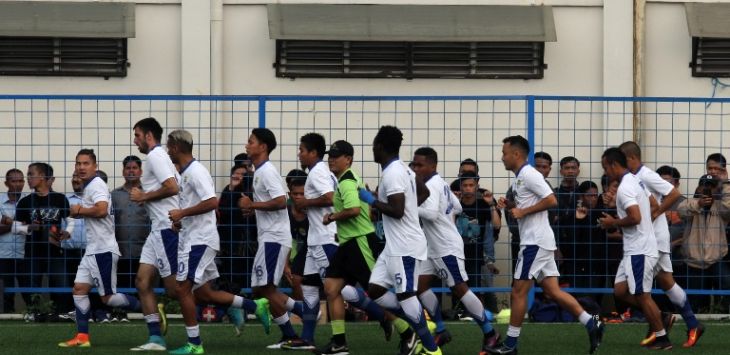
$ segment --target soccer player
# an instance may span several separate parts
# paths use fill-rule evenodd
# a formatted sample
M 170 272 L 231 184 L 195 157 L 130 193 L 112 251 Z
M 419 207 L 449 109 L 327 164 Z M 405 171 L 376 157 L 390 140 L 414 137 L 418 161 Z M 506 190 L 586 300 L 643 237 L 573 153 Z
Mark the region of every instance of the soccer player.
M 172 223 L 169 218 L 169 211 L 179 209 L 179 176 L 168 155 L 160 145 L 163 129 L 155 118 L 149 117 L 137 122 L 134 126 L 134 143 L 140 152 L 148 156 L 143 165 L 143 173 L 141 177 L 141 188 L 133 187 L 130 191 L 130 200 L 145 206 L 151 221 L 151 230 L 143 247 L 136 279 L 136 284 L 149 334 L 148 340 L 145 344 L 129 349 L 133 351 L 166 351 L 166 344 L 162 336 L 167 332 L 167 322 L 162 304 L 157 304 L 153 288 L 157 272 L 162 279 L 168 295 L 175 297 L 176 282 L 175 277 L 177 271 L 178 233 L 172 229 Z
M 441 350 L 436 344 L 427 326 L 422 307 L 415 293 L 417 289 L 420 264 L 427 256 L 426 238 L 419 224 L 418 215 L 418 205 L 428 198 L 428 190 L 409 168 L 399 158 L 399 152 L 403 137 L 402 132 L 395 126 L 381 126 L 373 141 L 373 151 L 374 161 L 382 166 L 382 173 L 377 198 L 364 188 L 359 190 L 359 198 L 383 214 L 383 226 L 386 242 L 384 250 L 378 258 L 372 272 L 367 293 L 381 306 L 408 322 L 420 338 L 423 354 L 441 354 Z M 388 290 L 394 287 L 395 293 Z
M 640 306 L 647 319 L 651 329 L 655 331 L 655 341 L 647 346 L 652 349 L 667 350 L 673 348 L 662 322 L 659 309 L 651 297 L 651 290 L 658 258 L 657 240 L 654 233 L 651 218 L 650 195 L 642 181 L 628 170 L 625 154 L 618 148 L 609 148 L 602 155 L 602 165 L 606 174 L 611 180 L 620 181 L 616 197 L 616 203 L 618 218 L 613 217 L 605 213 L 598 221 L 601 228 L 621 228 L 623 232 L 623 249 L 624 255 L 619 265 L 615 279 L 614 292 L 617 298 L 624 299 L 632 296 Z
M 120 254 L 114 231 L 111 197 L 107 184 L 97 174 L 97 157 L 92 149 L 82 149 L 76 154 L 75 170 L 84 185 L 81 203 L 70 206 L 70 217 L 75 218 L 84 218 L 84 231 L 87 242 L 85 252 L 78 267 L 72 293 L 76 310 L 75 315 L 76 319 L 77 333 L 72 339 L 59 343 L 58 347 L 90 347 L 89 330 L 90 306 L 89 293 L 92 287 L 96 287 L 103 303 L 111 307 L 117 307 L 132 311 L 139 311 L 140 303 L 135 297 L 121 293 L 116 293 L 117 269 L 117 264 Z M 70 237 L 69 231 L 65 231 L 62 240 Z
M 330 171 L 337 176 L 338 182 L 333 201 L 334 211 L 323 216 L 321 221 L 326 225 L 336 224 L 338 240 L 340 244 L 327 270 L 324 285 L 327 298 L 332 330 L 332 338 L 328 344 L 316 351 L 320 354 L 348 354 L 349 350 L 345 334 L 345 312 L 344 301 L 366 311 L 371 319 L 378 320 L 386 335 L 386 339 L 390 338 L 392 331 L 391 323 L 385 319 L 385 314 L 382 308 L 365 295 L 363 291 L 354 287 L 358 283 L 364 286 L 368 284 L 376 258 L 382 249 L 379 245 L 375 230 L 370 218 L 370 207 L 359 199 L 358 188 L 365 188 L 361 179 L 351 167 L 354 153 L 352 145 L 346 141 L 340 140 L 333 143 L 326 152 Z M 393 322 L 400 333 L 406 333 L 408 339 L 413 338 L 414 334 L 404 320 L 397 320 Z
M 469 315 L 479 326 L 483 334 L 483 349 L 495 346 L 500 337 L 489 321 L 489 317 L 478 297 L 472 292 L 466 282 L 468 278 L 464 262 L 464 244 L 453 220 L 454 202 L 455 197 L 447 184 L 437 171 L 438 157 L 436 151 L 430 147 L 422 147 L 415 151 L 411 165 L 417 176 L 424 181 L 430 192 L 428 199 L 419 206 L 418 211 L 428 243 L 428 258 L 422 265 L 418 282 L 418 297 L 436 325 L 436 344 L 441 346 L 449 342 L 451 337 L 443 322 L 438 299 L 430 288 L 433 277 L 437 276 L 444 280 L 454 296 L 460 300 Z
M 327 165 L 322 159 L 325 153 L 326 145 L 324 137 L 316 133 L 308 133 L 300 138 L 299 152 L 298 156 L 302 166 L 308 167 L 309 171 L 304 187 L 304 198 L 291 200 L 298 210 L 306 210 L 309 226 L 307 237 L 307 247 L 302 286 L 303 300 L 303 327 L 300 339 L 291 340 L 281 347 L 285 349 L 298 350 L 314 350 L 314 336 L 320 305 L 319 289 L 323 286 L 322 280 L 325 276 L 326 270 L 338 246 L 335 237 L 337 229 L 335 224 L 323 224 L 323 216 L 333 211 L 332 204 L 334 191 L 337 186 L 337 181 Z
M 252 285 L 254 294 L 268 299 L 274 323 L 278 325 L 284 338 L 291 339 L 297 338 L 287 313 L 291 311 L 301 317 L 303 309 L 293 299 L 277 290 L 277 286 L 282 276 L 291 246 L 291 235 L 286 206 L 287 202 L 286 195 L 278 169 L 269 160 L 269 155 L 277 146 L 276 138 L 271 130 L 264 128 L 254 128 L 249 137 L 245 150 L 255 166 L 253 181 L 253 201 L 247 196 L 243 195 L 239 201 L 239 207 L 247 214 L 255 213 L 256 217 L 258 233 L 258 248 L 254 261 L 252 276 Z M 265 332 L 269 333 L 269 328 L 265 324 Z
M 213 180 L 208 170 L 192 156 L 193 140 L 191 133 L 184 130 L 176 130 L 168 134 L 166 146 L 172 162 L 180 166 L 180 209 L 169 210 L 169 218 L 174 226 L 181 225 L 178 251 L 177 296 L 180 303 L 188 339 L 187 344 L 169 353 L 174 354 L 200 354 L 204 353 L 196 316 L 195 301 L 228 306 L 228 314 L 236 329 L 236 333 L 240 336 L 240 328 L 244 322 L 241 307 L 250 313 L 254 313 L 266 324 L 269 320 L 267 305 L 264 299 L 254 301 L 226 292 L 212 289 L 209 281 L 216 279 L 219 275 L 214 259 L 220 248 L 219 236 L 217 232 L 215 210 L 218 206 Z
M 535 280 L 539 283 L 546 295 L 572 314 L 585 326 L 588 332 L 590 343 L 589 353 L 593 353 L 600 344 L 605 326 L 598 318 L 587 313 L 571 295 L 561 290 L 558 284 L 559 273 L 554 257 L 556 247 L 555 238 L 548 220 L 548 209 L 557 206 L 557 199 L 541 173 L 527 163 L 527 159 L 530 149 L 529 143 L 523 136 L 511 136 L 503 139 L 502 160 L 506 170 L 514 172 L 515 176 L 512 185 L 515 201 L 508 206 L 508 201 L 503 197 L 499 198 L 498 207 L 502 209 L 508 208 L 509 212 L 518 222 L 520 237 L 520 249 L 514 275 L 511 296 L 511 316 L 506 338 L 503 343 L 493 348 L 485 349 L 487 354 L 516 354 L 518 341 L 527 306 L 527 295 Z
M 677 310 L 682 316 L 687 326 L 688 339 L 682 347 L 693 347 L 704 332 L 704 327 L 696 318 L 685 292 L 674 280 L 671 257 L 670 234 L 666 214 L 682 195 L 676 187 L 662 178 L 659 174 L 643 165 L 641 158 L 641 149 L 635 142 L 627 141 L 620 145 L 619 149 L 626 155 L 627 166 L 632 173 L 638 177 L 657 202 L 661 201 L 657 209 L 652 212 L 653 227 L 657 242 L 658 252 L 658 257 L 656 269 L 656 279 L 658 283 Z M 675 316 L 671 313 L 662 314 L 663 325 L 667 333 L 669 333 Z M 650 329 L 645 339 L 640 343 L 644 346 L 649 345 L 656 340 L 655 332 Z M 638 308 L 635 298 L 626 293 L 624 301 Z

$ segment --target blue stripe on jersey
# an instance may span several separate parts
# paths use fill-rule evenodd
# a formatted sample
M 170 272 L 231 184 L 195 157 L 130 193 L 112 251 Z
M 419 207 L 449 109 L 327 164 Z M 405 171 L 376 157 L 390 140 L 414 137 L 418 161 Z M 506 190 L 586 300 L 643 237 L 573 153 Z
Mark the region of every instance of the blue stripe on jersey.
M 535 245 L 526 245 L 523 250 L 522 255 L 522 267 L 519 279 L 522 280 L 529 280 L 530 278 L 529 272 L 539 250 L 539 246 Z
M 104 252 L 106 253 L 94 254 L 94 255 L 101 278 L 104 290 L 105 295 L 113 295 L 112 282 L 112 268 L 113 260 L 111 252 Z
M 207 246 L 205 245 L 192 245 L 188 257 L 188 264 L 187 279 L 195 283 L 195 275 L 199 264 L 206 250 Z
M 458 259 L 453 255 L 449 255 L 442 257 L 444 264 L 451 274 L 454 280 L 454 284 L 457 285 L 464 282 L 461 275 L 458 263 Z
M 164 229 L 160 231 L 161 235 L 161 239 L 163 243 L 165 249 L 165 253 L 169 263 L 171 271 L 173 275 L 177 274 L 178 270 L 177 256 L 178 250 L 178 241 L 179 237 L 178 234 L 171 229 Z
M 266 242 L 264 243 L 266 274 L 267 272 L 267 284 L 274 284 L 274 280 L 275 272 L 281 248 L 281 244 L 272 242 Z
M 402 261 L 404 269 L 406 281 L 406 285 L 405 292 L 414 292 L 414 285 L 415 263 L 415 258 L 408 256 L 403 256 Z
M 645 260 L 645 255 L 631 255 L 631 266 L 635 284 L 635 290 L 634 294 L 639 295 L 644 293 L 643 287 L 643 283 Z

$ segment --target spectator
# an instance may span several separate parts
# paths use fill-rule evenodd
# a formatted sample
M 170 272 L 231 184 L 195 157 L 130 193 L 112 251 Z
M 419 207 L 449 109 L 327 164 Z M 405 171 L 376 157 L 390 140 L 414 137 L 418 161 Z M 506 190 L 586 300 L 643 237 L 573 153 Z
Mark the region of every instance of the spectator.
M 69 217 L 66 221 L 70 224 L 73 224 L 72 231 L 68 239 L 63 239 L 57 244 L 64 250 L 65 258 L 65 265 L 61 272 L 65 275 L 66 287 L 73 287 L 73 285 L 77 269 L 82 257 L 87 244 L 84 227 L 84 220 Z M 76 205 L 81 203 L 84 188 L 83 183 L 77 172 L 73 172 L 71 183 L 73 192 L 66 194 L 68 200 L 70 205 Z M 99 322 L 109 321 L 106 315 L 106 311 L 102 310 L 95 316 Z M 66 317 L 68 313 L 73 313 L 74 309 L 70 308 L 68 309 L 59 309 L 61 318 Z
M 672 260 L 675 270 L 681 271 L 684 265 L 682 251 L 683 235 L 685 227 L 685 223 L 678 211 L 678 207 L 682 201 L 686 200 L 685 196 L 681 195 L 675 203 L 666 213 L 666 217 L 669 225 L 670 237 L 672 252 Z M 678 189 L 679 189 L 681 175 L 677 169 L 667 165 L 659 167 L 656 172 L 664 179 Z
M 560 164 L 560 174 L 562 178 L 559 185 L 555 190 L 556 195 L 558 202 L 557 212 L 549 214 L 556 233 L 559 251 L 562 257 L 559 262 L 561 277 L 562 280 L 572 284 L 576 274 L 575 255 L 577 251 L 575 243 L 575 214 L 578 199 L 577 196 L 579 183 L 578 178 L 580 171 L 580 163 L 576 157 L 568 156 L 561 159 Z
M 302 283 L 304 276 L 304 266 L 307 254 L 307 238 L 309 227 L 309 221 L 305 209 L 298 209 L 292 201 L 304 198 L 304 187 L 307 177 L 307 173 L 299 169 L 293 169 L 286 175 L 286 182 L 289 192 L 289 199 L 287 204 L 292 238 L 292 246 L 289 261 L 285 270 L 285 275 L 292 288 L 292 292 L 291 297 L 296 300 L 303 301 L 302 287 Z
M 461 195 L 460 200 L 463 212 L 457 218 L 457 225 L 464 241 L 465 267 L 468 275 L 474 275 L 467 283 L 470 288 L 482 287 L 482 278 L 486 277 L 485 287 L 491 285 L 493 276 L 499 272 L 495 265 L 494 244 L 498 237 L 501 226 L 501 217 L 499 209 L 495 207 L 495 203 L 491 191 L 485 189 L 481 198 L 476 197 L 479 186 L 479 176 L 470 171 L 462 174 L 461 179 Z M 481 295 L 487 309 L 493 312 L 497 312 L 496 296 L 492 293 Z M 485 263 L 486 258 L 487 274 L 482 273 L 482 267 Z
M 605 288 L 605 281 L 608 271 L 600 260 L 606 256 L 606 245 L 605 234 L 602 229 L 597 226 L 596 222 L 604 210 L 600 208 L 598 201 L 598 187 L 593 181 L 583 181 L 578 188 L 578 200 L 575 215 L 576 230 L 575 235 L 575 275 L 572 287 L 587 288 Z M 597 304 L 601 304 L 602 294 L 592 294 L 591 296 Z
M 20 269 L 24 255 L 25 243 L 25 236 L 14 234 L 12 228 L 16 212 L 16 206 L 19 200 L 27 195 L 22 192 L 25 182 L 23 172 L 14 168 L 7 171 L 5 177 L 5 185 L 8 189 L 6 194 L 0 195 L 0 212 L 2 216 L 0 227 L 0 274 L 4 288 L 10 288 L 15 286 L 16 276 Z M 15 293 L 8 292 L 4 292 L 2 310 L 3 313 L 15 313 Z M 20 285 L 19 279 L 17 284 Z
M 687 288 L 708 290 L 713 289 L 721 290 L 730 288 L 730 270 L 723 260 L 728 251 L 728 245 L 726 239 L 725 228 L 730 220 L 730 184 L 727 180 L 726 159 L 722 154 L 717 153 L 709 155 L 706 162 L 707 175 L 701 177 L 695 191 L 694 196 L 681 202 L 678 209 L 681 216 L 687 219 L 688 224 L 684 235 L 683 250 L 687 267 Z M 694 296 L 691 301 L 693 310 L 709 306 L 709 296 Z
M 27 175 L 28 186 L 33 192 L 18 201 L 15 218 L 21 225 L 20 232 L 27 231 L 28 238 L 26 239 L 22 281 L 24 287 L 42 287 L 43 276 L 48 274 L 48 287 L 66 287 L 66 275 L 56 270 L 64 270 L 64 251 L 58 244 L 60 230 L 63 222 L 69 215 L 69 203 L 65 195 L 53 191 L 52 186 L 55 179 L 53 175 L 53 169 L 48 163 L 36 162 L 29 165 Z M 70 295 L 66 293 L 52 293 L 50 297 L 54 304 L 61 309 L 70 308 Z M 30 304 L 30 294 L 23 294 L 26 305 Z
M 123 170 L 123 175 L 125 183 L 112 191 L 111 195 L 115 225 L 115 234 L 121 255 L 118 261 L 117 275 L 118 279 L 117 285 L 121 288 L 135 288 L 135 275 L 139 267 L 139 261 L 143 245 L 150 232 L 150 220 L 145 207 L 130 200 L 130 191 L 134 188 L 141 188 L 142 163 L 140 158 L 134 155 L 129 155 L 122 160 Z M 112 318 L 122 321 L 128 321 L 125 311 L 115 311 Z M 124 290 L 128 293 L 134 293 L 134 290 Z
M 479 172 L 479 166 L 477 162 L 471 158 L 467 158 L 460 163 L 459 170 L 457 177 L 450 185 L 451 189 L 458 197 L 460 192 L 460 182 L 459 178 L 465 173 L 469 172 L 474 174 L 478 176 Z
M 249 272 L 253 267 L 253 258 L 258 247 L 257 240 L 257 231 L 255 215 L 244 215 L 238 205 L 239 200 L 243 194 L 252 198 L 253 166 L 247 155 L 243 153 L 236 156 L 231 172 L 229 183 L 222 191 L 218 207 L 219 214 L 218 231 L 220 237 L 221 251 L 219 255 L 221 279 L 232 282 L 235 288 L 239 287 L 249 288 L 251 279 Z

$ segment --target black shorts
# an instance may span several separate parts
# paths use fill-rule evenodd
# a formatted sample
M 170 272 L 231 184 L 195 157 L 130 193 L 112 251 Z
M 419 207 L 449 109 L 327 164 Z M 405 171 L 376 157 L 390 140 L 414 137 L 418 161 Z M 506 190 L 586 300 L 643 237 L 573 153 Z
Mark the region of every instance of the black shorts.
M 366 260 L 365 255 L 372 255 L 373 266 L 383 248 L 382 244 L 374 232 L 365 236 L 355 238 L 351 239 L 344 243 L 340 244 L 332 259 L 330 266 L 326 269 L 326 274 L 328 278 L 339 278 L 344 279 L 346 283 L 353 286 L 359 283 L 361 287 L 367 287 L 371 273 L 371 267 Z M 358 239 L 364 240 L 359 244 Z
M 290 269 L 291 267 L 291 274 L 299 276 L 303 276 L 307 252 L 307 245 L 306 241 L 297 241 L 297 252 L 294 258 L 291 262 Z

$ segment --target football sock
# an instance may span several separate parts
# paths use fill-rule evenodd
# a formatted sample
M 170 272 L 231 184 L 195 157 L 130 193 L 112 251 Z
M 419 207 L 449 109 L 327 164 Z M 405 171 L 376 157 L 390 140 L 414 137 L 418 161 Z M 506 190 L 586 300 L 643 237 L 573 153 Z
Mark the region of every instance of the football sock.
M 83 333 L 88 334 L 89 322 L 90 314 L 90 301 L 88 295 L 73 295 L 74 304 L 76 309 L 76 317 L 77 329 L 78 333 Z
M 106 304 L 112 307 L 122 308 L 129 311 L 137 311 L 141 309 L 141 305 L 137 298 L 126 294 L 121 293 L 118 293 L 111 295 Z
M 301 336 L 301 338 L 311 343 L 314 343 L 314 336 L 317 320 L 318 313 L 320 309 L 319 294 L 319 288 L 314 286 L 303 285 L 302 288 L 304 299 L 304 312 L 302 318 L 303 326 Z
M 160 319 L 160 315 L 157 313 L 152 313 L 154 314 L 149 314 L 144 316 L 145 320 L 146 321 L 150 337 L 151 336 L 161 336 Z
M 346 285 L 341 292 L 344 300 L 356 307 L 365 310 L 370 318 L 379 321 L 383 321 L 385 316 L 382 308 L 365 294 L 364 291 L 349 285 Z
M 680 312 L 688 328 L 692 329 L 697 327 L 699 323 L 696 318 L 694 313 L 691 308 L 686 293 L 679 285 L 675 283 L 673 287 L 666 291 L 667 296 L 674 305 L 676 309 Z
M 515 348 L 517 347 L 518 339 L 519 336 L 521 331 L 521 327 L 516 327 L 511 325 L 508 327 L 507 334 L 507 338 L 504 342 L 504 345 L 509 347 L 511 348 Z
M 298 337 L 297 336 L 291 324 L 288 313 L 285 313 L 279 317 L 273 318 L 273 322 L 279 326 L 282 333 L 285 338 L 289 339 Z
M 441 311 L 438 299 L 431 289 L 429 289 L 419 295 L 418 297 L 421 302 L 423 306 L 427 311 L 432 320 L 436 325 L 436 332 L 440 333 L 445 330 L 445 326 L 441 315 Z
M 197 345 L 201 345 L 201 340 L 199 334 L 199 325 L 194 325 L 196 326 L 186 326 L 186 331 L 188 338 L 188 342 Z
M 590 314 L 584 311 L 578 316 L 580 323 L 584 325 L 586 329 L 591 330 L 592 330 L 595 325 L 595 321 L 594 323 L 593 318 Z
M 429 351 L 434 351 L 438 348 L 427 326 L 425 318 L 423 314 L 423 310 L 416 296 L 412 296 L 400 302 L 401 307 L 406 316 L 405 319 L 415 331 L 419 337 L 424 348 Z
M 480 327 L 485 335 L 494 329 L 493 328 L 488 318 L 485 310 L 481 302 L 477 296 L 470 290 L 459 300 L 464 306 L 466 311 Z
M 289 297 L 286 302 L 286 309 L 289 311 L 302 318 L 304 313 L 304 303 L 300 301 L 296 301 L 290 297 Z

